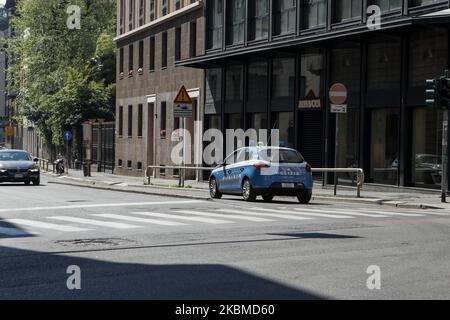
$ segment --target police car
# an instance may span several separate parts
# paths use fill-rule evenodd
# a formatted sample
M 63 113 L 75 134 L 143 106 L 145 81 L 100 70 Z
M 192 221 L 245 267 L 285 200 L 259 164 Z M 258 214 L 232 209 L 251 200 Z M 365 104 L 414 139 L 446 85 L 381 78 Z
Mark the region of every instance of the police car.
M 309 203 L 312 195 L 313 181 L 311 170 L 311 166 L 307 163 L 299 152 L 293 149 L 277 147 L 258 146 L 256 147 L 246 147 L 237 150 L 230 155 L 213 170 L 209 179 L 209 184 L 210 196 L 214 199 L 220 199 L 223 194 L 238 195 L 242 195 L 244 200 L 251 202 L 256 200 L 257 196 L 261 196 L 265 201 L 269 202 L 273 200 L 274 196 L 282 195 L 287 196 L 296 196 L 301 204 L 305 204 Z

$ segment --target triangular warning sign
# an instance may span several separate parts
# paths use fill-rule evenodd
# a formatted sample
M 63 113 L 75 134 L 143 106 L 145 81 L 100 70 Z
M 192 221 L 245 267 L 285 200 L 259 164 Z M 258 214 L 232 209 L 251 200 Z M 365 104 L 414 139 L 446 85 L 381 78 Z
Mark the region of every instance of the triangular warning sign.
M 179 104 L 192 104 L 193 102 L 184 86 L 182 86 L 176 97 L 174 101 L 174 103 Z

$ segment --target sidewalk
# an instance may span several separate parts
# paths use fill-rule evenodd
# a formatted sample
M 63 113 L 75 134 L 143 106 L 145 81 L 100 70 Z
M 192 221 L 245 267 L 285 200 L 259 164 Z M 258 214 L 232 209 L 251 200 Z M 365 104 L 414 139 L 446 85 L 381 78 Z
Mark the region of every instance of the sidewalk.
M 45 173 L 53 178 L 48 182 L 55 183 L 73 185 L 109 190 L 177 197 L 199 199 L 209 199 L 208 184 L 204 182 L 190 181 L 192 180 L 185 181 L 185 188 L 178 187 L 178 180 L 172 179 L 165 179 L 151 178 L 149 186 L 147 179 L 143 177 L 135 177 L 121 176 L 105 173 L 93 172 L 91 177 L 84 177 L 82 171 L 78 170 L 70 170 L 67 175 L 59 176 L 49 173 Z M 361 198 L 356 198 L 356 189 L 342 186 L 338 187 L 338 195 L 334 196 L 331 184 L 328 188 L 324 188 L 317 182 L 313 192 L 313 200 L 339 201 L 385 205 L 403 208 L 428 209 L 432 208 L 439 209 L 450 209 L 450 203 L 441 203 L 440 192 L 422 192 L 419 190 L 388 192 L 384 191 L 369 191 L 371 185 L 365 185 L 361 192 Z

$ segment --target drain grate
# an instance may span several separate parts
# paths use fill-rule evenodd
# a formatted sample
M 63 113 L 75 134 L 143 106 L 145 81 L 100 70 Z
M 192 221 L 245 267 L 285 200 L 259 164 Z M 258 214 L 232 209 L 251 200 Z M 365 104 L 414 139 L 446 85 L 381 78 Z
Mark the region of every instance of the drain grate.
M 93 238 L 89 239 L 83 239 L 63 240 L 59 240 L 54 243 L 65 246 L 78 246 L 82 247 L 95 246 L 120 246 L 124 245 L 137 244 L 137 242 L 132 240 L 117 238 Z

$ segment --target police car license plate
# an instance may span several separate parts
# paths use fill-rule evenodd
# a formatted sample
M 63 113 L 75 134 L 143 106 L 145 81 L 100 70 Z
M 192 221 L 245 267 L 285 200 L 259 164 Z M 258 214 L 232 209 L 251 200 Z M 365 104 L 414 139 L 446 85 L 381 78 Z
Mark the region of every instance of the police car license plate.
M 293 183 L 282 183 L 282 188 L 295 188 L 295 184 Z
M 22 178 L 25 176 L 22 174 L 16 174 L 13 176 L 17 179 L 18 178 Z

